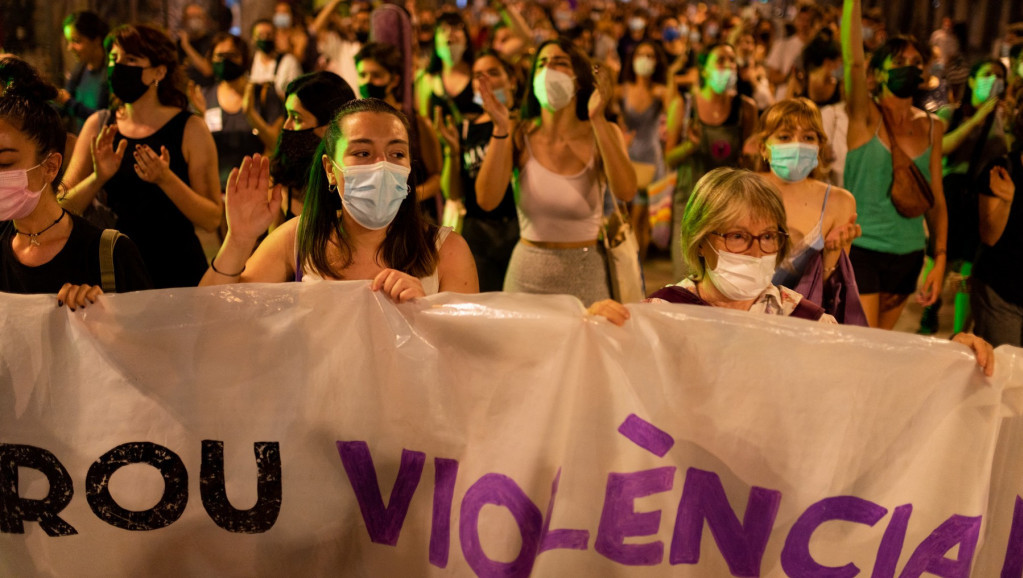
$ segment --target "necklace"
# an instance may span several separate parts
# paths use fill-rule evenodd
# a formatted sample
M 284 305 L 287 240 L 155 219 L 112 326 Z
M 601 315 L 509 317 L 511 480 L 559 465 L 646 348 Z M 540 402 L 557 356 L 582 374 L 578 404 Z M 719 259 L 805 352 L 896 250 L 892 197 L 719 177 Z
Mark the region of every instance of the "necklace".
M 38 237 L 58 224 L 64 217 L 66 213 L 66 210 L 62 208 L 60 216 L 49 225 L 35 233 L 30 233 L 21 231 L 16 228 L 14 230 L 16 234 L 27 236 L 31 245 L 36 246 L 40 246 L 40 242 L 38 241 Z

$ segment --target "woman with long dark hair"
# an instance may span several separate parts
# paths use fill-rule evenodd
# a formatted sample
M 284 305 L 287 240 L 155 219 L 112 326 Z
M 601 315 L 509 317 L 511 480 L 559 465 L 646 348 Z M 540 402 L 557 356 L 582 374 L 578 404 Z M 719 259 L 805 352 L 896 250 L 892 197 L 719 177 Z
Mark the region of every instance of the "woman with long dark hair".
M 531 71 L 519 120 L 513 123 L 507 107 L 500 103 L 488 79 L 481 77 L 479 83 L 485 109 L 495 126 L 475 185 L 479 207 L 487 211 L 499 206 L 514 175 L 521 237 L 513 252 L 504 284 L 504 290 L 532 293 L 566 293 L 576 296 L 587 305 L 610 296 L 606 262 L 596 244 L 602 227 L 604 186 L 617 200 L 631 201 L 637 191 L 636 179 L 620 128 L 605 117 L 605 109 L 614 97 L 612 77 L 606 68 L 592 65 L 587 57 L 567 39 L 545 41 L 539 48 Z
M 324 279 L 347 280 L 372 280 L 371 289 L 382 290 L 398 303 L 442 291 L 473 293 L 479 289 L 472 257 L 463 238 L 447 229 L 429 225 L 420 216 L 413 183 L 408 181 L 411 165 L 408 119 L 400 112 L 379 99 L 359 99 L 344 105 L 332 120 L 318 152 L 321 165 L 311 171 L 303 215 L 281 225 L 256 247 L 257 240 L 280 209 L 281 193 L 277 186 L 268 198 L 269 161 L 261 156 L 248 158 L 232 173 L 227 187 L 228 233 L 222 246 L 202 280 L 202 285 Z
M 206 269 L 206 258 L 194 228 L 216 231 L 223 215 L 217 171 L 217 151 L 211 134 L 202 119 L 189 112 L 183 77 L 172 40 L 159 30 L 145 25 L 123 25 L 113 30 L 104 41 L 109 53 L 108 73 L 114 98 L 112 110 L 95 112 L 84 124 L 65 182 L 73 186 L 63 205 L 78 214 L 88 207 L 101 189 L 106 191 L 109 206 L 118 215 L 117 228 L 135 241 L 157 288 L 195 286 Z

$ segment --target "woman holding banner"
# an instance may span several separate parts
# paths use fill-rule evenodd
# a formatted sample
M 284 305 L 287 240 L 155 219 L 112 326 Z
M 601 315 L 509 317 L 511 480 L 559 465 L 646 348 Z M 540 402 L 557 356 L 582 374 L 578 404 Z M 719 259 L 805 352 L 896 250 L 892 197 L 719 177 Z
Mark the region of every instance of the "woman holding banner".
M 818 306 L 791 289 L 771 284 L 779 263 L 783 262 L 790 252 L 785 206 L 778 191 L 763 178 L 749 171 L 719 167 L 699 180 L 686 207 L 680 231 L 682 253 L 691 274 L 688 278 L 655 292 L 644 302 L 688 304 L 719 307 L 772 315 L 788 316 L 834 324 L 837 320 Z M 971 334 L 958 333 L 952 339 L 974 349 L 978 363 L 988 376 L 993 373 L 994 355 L 989 343 Z M 627 308 L 611 299 L 592 304 L 588 312 L 605 318 L 617 325 L 622 325 L 630 317 Z
M 15 293 L 57 293 L 58 304 L 66 304 L 73 310 L 94 302 L 103 291 L 104 277 L 112 274 L 114 287 L 121 292 L 151 288 L 150 280 L 138 250 L 131 240 L 124 236 L 109 243 L 109 265 L 103 265 L 101 231 L 82 218 L 68 213 L 58 202 L 56 195 L 63 174 L 66 132 L 56 109 L 48 102 L 56 97 L 57 89 L 41 80 L 31 65 L 14 56 L 5 56 L 0 59 L 0 75 L 7 80 L 0 85 L 0 221 L 5 221 L 0 228 L 0 291 Z M 109 291 L 112 285 L 107 278 L 105 288 Z
M 418 211 L 414 183 L 408 182 L 411 161 L 408 118 L 385 102 L 372 98 L 352 101 L 343 106 L 332 120 L 317 155 L 323 168 L 311 173 L 303 213 L 274 230 L 257 249 L 256 242 L 279 211 L 282 200 L 280 187 L 275 187 L 268 196 L 269 160 L 258 155 L 244 160 L 241 167 L 232 171 L 227 185 L 227 237 L 199 285 L 212 285 L 243 282 L 278 282 L 319 279 L 372 280 L 371 289 L 383 291 L 398 303 L 442 291 L 474 293 L 479 289 L 473 259 L 465 241 L 449 229 L 426 224 Z

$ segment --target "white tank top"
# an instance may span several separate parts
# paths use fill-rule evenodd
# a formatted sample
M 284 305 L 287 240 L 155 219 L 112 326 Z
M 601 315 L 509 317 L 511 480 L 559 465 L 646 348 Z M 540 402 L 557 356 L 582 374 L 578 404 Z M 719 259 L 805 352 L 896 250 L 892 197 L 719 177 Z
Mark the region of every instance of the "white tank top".
M 429 296 L 439 292 L 439 275 L 436 267 L 430 276 L 419 278 L 421 282 L 425 295 Z M 436 237 L 436 245 L 438 252 L 438 262 L 439 260 L 439 252 L 448 235 L 452 232 L 452 227 L 439 227 Z M 301 282 L 323 280 L 323 277 L 303 264 L 303 269 L 301 278 Z
M 595 166 L 596 148 L 593 156 L 582 171 L 574 175 L 564 175 L 558 174 L 543 166 L 534 156 L 527 135 L 525 142 L 529 157 L 525 165 L 519 172 L 516 187 L 518 217 L 521 237 L 530 241 L 547 242 L 574 242 L 594 240 L 598 238 L 603 214 L 601 203 L 600 184 Z

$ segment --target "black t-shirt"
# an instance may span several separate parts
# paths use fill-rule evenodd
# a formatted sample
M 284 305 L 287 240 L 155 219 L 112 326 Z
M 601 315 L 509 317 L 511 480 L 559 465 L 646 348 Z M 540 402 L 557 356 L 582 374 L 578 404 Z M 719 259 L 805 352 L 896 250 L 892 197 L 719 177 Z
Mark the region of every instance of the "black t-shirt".
M 1016 191 L 1004 232 L 994 246 L 982 246 L 973 270 L 973 275 L 992 289 L 1003 299 L 1018 306 L 1023 306 L 1023 269 L 1020 265 L 1020 257 L 1023 253 L 1023 201 L 1020 193 L 1023 189 L 1023 165 L 1020 152 L 1015 152 L 1010 155 L 1009 169 L 1016 187 Z M 990 191 L 982 188 L 981 194 L 991 195 Z
M 487 122 L 474 124 L 467 121 L 461 128 L 462 172 L 462 187 L 467 216 L 474 218 L 517 218 L 513 191 L 510 183 L 501 202 L 493 211 L 486 211 L 480 208 L 476 200 L 475 183 L 493 132 L 493 122 Z
M 99 251 L 101 231 L 80 217 L 68 213 L 64 218 L 71 218 L 73 222 L 71 233 L 64 247 L 47 263 L 34 267 L 24 265 L 15 257 L 12 247 L 13 238 L 16 234 L 11 222 L 0 223 L 0 291 L 24 294 L 56 294 L 65 283 L 101 286 L 100 256 Z M 141 257 L 134 243 L 128 237 L 120 237 L 114 248 L 114 267 L 117 292 L 126 292 L 153 288 Z

